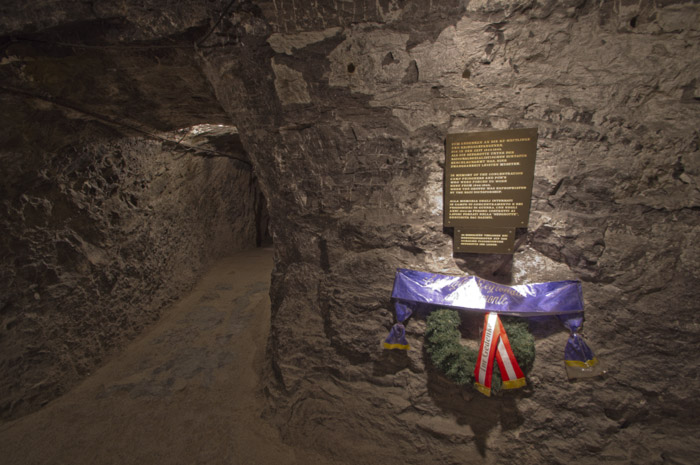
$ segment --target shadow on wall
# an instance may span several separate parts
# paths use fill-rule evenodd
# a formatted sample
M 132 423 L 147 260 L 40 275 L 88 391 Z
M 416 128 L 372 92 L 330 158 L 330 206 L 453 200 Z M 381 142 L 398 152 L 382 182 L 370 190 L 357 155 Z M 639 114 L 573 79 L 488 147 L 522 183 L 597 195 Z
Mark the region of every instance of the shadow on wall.
M 499 396 L 486 397 L 472 390 L 455 384 L 443 376 L 428 363 L 427 369 L 428 381 L 428 394 L 433 401 L 442 411 L 449 412 L 454 415 L 456 423 L 460 425 L 468 425 L 474 433 L 473 441 L 481 456 L 486 456 L 488 436 L 494 428 L 499 427 L 500 431 L 513 430 L 524 423 L 524 419 L 517 407 L 518 401 L 531 395 L 531 388 L 527 387 Z M 424 357 L 427 361 L 428 356 L 424 351 Z
M 255 208 L 256 240 L 256 247 L 263 247 L 272 246 L 273 240 L 270 229 L 270 217 L 267 205 L 267 201 L 264 195 L 257 185 L 256 179 L 252 181 L 256 183 Z
M 421 415 L 420 428 L 433 435 L 440 436 L 447 434 L 456 438 L 461 442 L 473 442 L 481 456 L 485 457 L 488 449 L 487 445 L 489 436 L 496 427 L 497 431 L 513 430 L 524 423 L 524 418 L 517 407 L 519 401 L 532 395 L 532 388 L 528 386 L 517 390 L 485 397 L 469 387 L 456 384 L 437 371 L 429 361 L 429 356 L 424 347 L 421 358 L 425 367 L 427 395 L 439 411 L 435 411 L 430 415 Z M 381 358 L 374 363 L 373 374 L 379 376 L 397 373 L 407 368 L 412 371 L 420 370 L 405 350 L 383 351 Z M 470 430 L 461 431 L 451 427 L 447 433 L 441 420 L 444 415 L 453 418 L 459 426 L 468 426 Z M 411 402 L 420 402 L 415 399 Z

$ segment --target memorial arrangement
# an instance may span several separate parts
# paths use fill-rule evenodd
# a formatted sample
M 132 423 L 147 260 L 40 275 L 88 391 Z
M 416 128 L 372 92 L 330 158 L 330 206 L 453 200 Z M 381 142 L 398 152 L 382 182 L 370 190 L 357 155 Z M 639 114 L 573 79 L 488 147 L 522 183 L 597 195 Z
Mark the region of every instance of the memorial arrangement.
M 581 283 L 573 280 L 510 286 L 503 285 L 472 276 L 452 276 L 405 269 L 397 269 L 392 294 L 397 320 L 383 344 L 386 349 L 410 350 L 406 335 L 405 324 L 411 315 L 418 311 L 427 315 L 426 348 L 434 366 L 457 384 L 474 384 L 476 389 L 487 396 L 502 389 L 516 389 L 526 385 L 526 377 L 535 359 L 534 340 L 527 328 L 526 318 L 536 316 L 557 316 L 571 332 L 564 351 L 568 377 L 572 378 L 585 377 L 598 374 L 598 361 L 579 333 L 583 323 L 584 310 Z M 484 323 L 479 350 L 475 352 L 461 345 L 458 327 L 461 321 L 458 312 L 484 313 Z
M 570 379 L 597 376 L 602 370 L 596 358 L 579 333 L 583 323 L 583 303 L 581 283 L 577 281 L 562 281 L 512 286 L 506 286 L 473 276 L 451 276 L 399 268 L 396 273 L 392 295 L 397 320 L 383 344 L 386 349 L 410 350 L 404 323 L 419 309 L 426 317 L 426 349 L 433 365 L 449 379 L 458 384 L 473 385 L 480 392 L 488 396 L 503 389 L 516 389 L 526 385 L 526 379 L 535 359 L 534 337 L 529 333 L 526 317 L 556 315 L 571 332 L 564 351 L 567 374 Z M 444 194 L 444 227 L 454 229 L 453 251 L 460 253 L 514 254 L 515 228 L 527 228 L 533 182 L 538 132 L 536 128 L 495 131 L 447 135 Z M 484 313 L 484 322 L 479 350 L 475 351 L 461 344 L 459 327 L 461 320 L 459 312 Z

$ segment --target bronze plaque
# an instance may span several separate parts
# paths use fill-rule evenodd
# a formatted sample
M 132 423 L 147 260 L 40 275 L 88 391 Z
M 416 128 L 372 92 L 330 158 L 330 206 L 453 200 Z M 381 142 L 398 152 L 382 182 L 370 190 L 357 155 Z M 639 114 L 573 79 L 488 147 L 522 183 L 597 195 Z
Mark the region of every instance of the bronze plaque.
M 512 254 L 514 251 L 514 246 L 515 228 L 487 228 L 471 229 L 456 227 L 454 234 L 454 252 L 481 253 Z
M 496 228 L 506 228 L 527 227 L 531 201 L 537 141 L 537 128 L 454 134 L 448 134 L 446 142 L 446 155 L 444 189 L 444 226 L 463 229 L 492 230 Z M 455 235 L 455 251 L 475 253 L 476 249 L 468 250 L 466 245 L 459 246 L 460 239 Z M 504 250 L 508 247 L 503 243 L 499 252 L 491 253 L 512 253 L 512 238 L 509 252 Z

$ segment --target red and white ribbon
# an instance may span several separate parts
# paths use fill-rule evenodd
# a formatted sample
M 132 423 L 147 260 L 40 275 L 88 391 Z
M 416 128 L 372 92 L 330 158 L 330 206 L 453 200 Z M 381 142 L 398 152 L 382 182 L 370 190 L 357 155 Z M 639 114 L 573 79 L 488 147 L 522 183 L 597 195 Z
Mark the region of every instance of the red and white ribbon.
M 489 397 L 491 393 L 493 366 L 494 357 L 497 361 L 503 382 L 502 389 L 514 389 L 526 385 L 525 377 L 516 360 L 509 343 L 508 337 L 497 313 L 491 312 L 485 315 L 485 319 L 478 359 L 475 369 L 476 389 Z

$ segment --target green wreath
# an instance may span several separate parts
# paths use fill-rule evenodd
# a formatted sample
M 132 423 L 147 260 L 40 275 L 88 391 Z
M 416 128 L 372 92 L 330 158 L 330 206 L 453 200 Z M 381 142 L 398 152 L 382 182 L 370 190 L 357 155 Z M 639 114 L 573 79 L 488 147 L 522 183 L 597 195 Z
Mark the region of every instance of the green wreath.
M 475 365 L 478 357 L 478 351 L 460 345 L 461 334 L 458 329 L 461 320 L 457 310 L 441 309 L 433 312 L 426 319 L 427 327 L 425 335 L 426 341 L 426 348 L 433 365 L 449 379 L 457 384 L 462 385 L 466 384 L 473 385 Z M 528 323 L 521 318 L 513 317 L 501 317 L 502 322 L 508 336 L 513 353 L 523 373 L 527 376 L 533 365 L 535 357 L 534 339 L 528 328 Z M 498 366 L 494 363 L 492 383 L 492 392 L 497 392 L 501 390 L 502 380 Z

